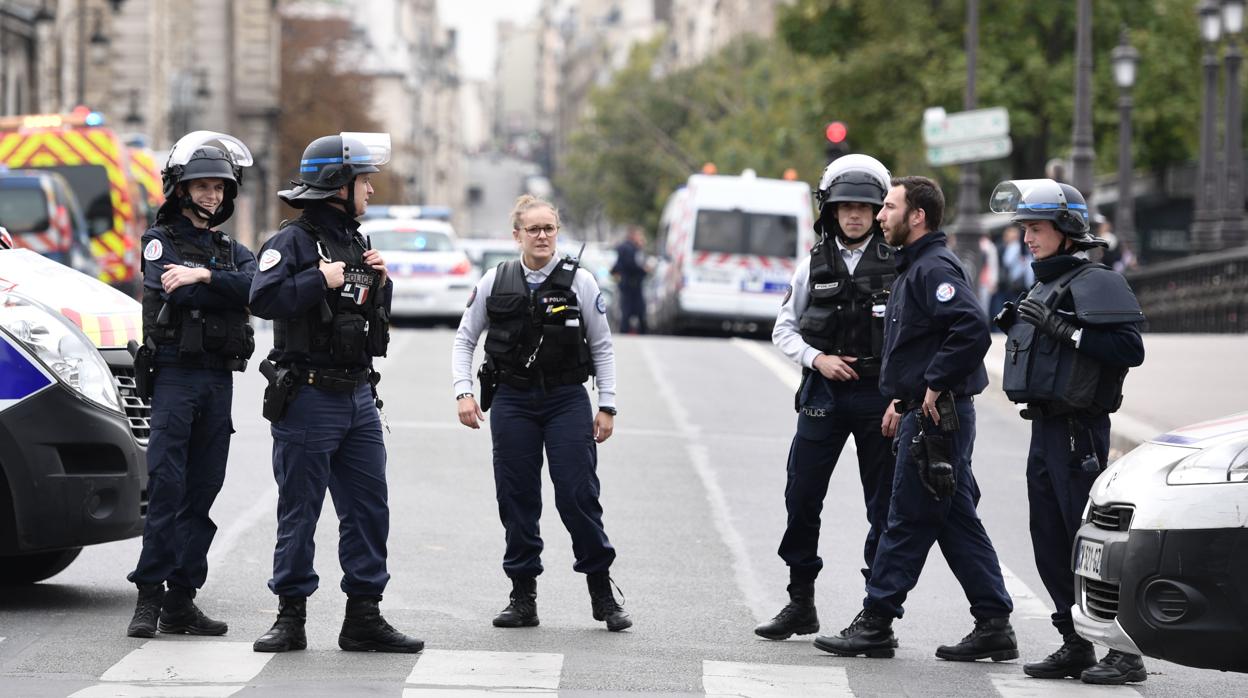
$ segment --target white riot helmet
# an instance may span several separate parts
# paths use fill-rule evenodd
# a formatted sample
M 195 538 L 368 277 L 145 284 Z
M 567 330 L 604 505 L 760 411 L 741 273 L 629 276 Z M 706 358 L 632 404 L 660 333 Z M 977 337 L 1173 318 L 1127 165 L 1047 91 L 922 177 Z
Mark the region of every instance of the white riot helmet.
M 844 202 L 868 203 L 877 214 L 891 185 L 891 175 L 888 169 L 876 159 L 868 155 L 855 153 L 839 157 L 827 166 L 821 178 L 817 194 L 819 215 L 815 231 L 823 235 L 830 231 L 847 243 L 857 242 L 863 238 L 848 238 L 840 228 L 836 218 L 836 204 Z M 878 225 L 873 221 L 869 234 L 878 231 Z

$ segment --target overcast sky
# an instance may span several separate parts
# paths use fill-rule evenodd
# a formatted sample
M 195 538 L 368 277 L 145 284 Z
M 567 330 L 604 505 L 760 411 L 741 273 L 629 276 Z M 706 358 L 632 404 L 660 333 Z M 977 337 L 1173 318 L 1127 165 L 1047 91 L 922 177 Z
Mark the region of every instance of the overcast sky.
M 458 31 L 458 53 L 461 75 L 476 79 L 487 79 L 493 77 L 495 60 L 496 26 L 499 20 L 527 21 L 536 17 L 539 0 L 473 0 L 469 3 L 462 0 L 437 0 L 437 7 L 442 24 Z

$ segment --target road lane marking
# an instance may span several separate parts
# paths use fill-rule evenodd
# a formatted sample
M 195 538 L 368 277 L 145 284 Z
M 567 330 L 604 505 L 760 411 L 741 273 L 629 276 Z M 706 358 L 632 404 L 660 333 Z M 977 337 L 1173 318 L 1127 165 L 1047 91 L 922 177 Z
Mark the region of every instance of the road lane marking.
M 144 686 L 125 684 L 99 684 L 73 693 L 69 698 L 226 698 L 243 689 L 245 685 L 194 685 L 184 686 L 156 685 Z
M 514 689 L 536 689 L 557 690 L 560 681 L 563 659 L 563 654 L 541 653 L 433 650 L 423 652 L 405 683 L 426 686 L 441 686 Z M 407 688 L 404 692 L 405 697 L 444 695 L 443 691 Z M 500 695 L 499 691 L 488 691 L 487 695 Z M 455 696 L 468 695 L 461 691 L 456 691 Z M 554 695 L 554 693 L 538 693 L 537 695 Z M 536 695 L 528 690 L 524 695 Z
M 95 685 L 74 693 L 70 698 L 152 698 L 166 696 L 170 698 L 225 698 L 240 690 L 264 668 L 274 654 L 253 652 L 249 642 L 205 641 L 192 642 L 150 641 L 128 654 L 106 671 L 99 680 L 107 683 Z
M 1007 590 L 1013 601 L 1014 607 L 1014 615 L 1023 618 L 1050 620 L 1053 609 L 1051 604 L 1031 590 L 1022 579 L 1015 574 L 1003 563 L 999 563 L 1004 582 Z
M 1110 695 L 1123 696 L 1128 690 L 1133 695 L 1141 695 L 1130 686 L 1101 686 L 1082 683 L 1078 681 L 1036 679 L 1014 675 L 990 674 L 993 685 L 1002 698 L 1088 698 L 1097 698 Z
M 822 666 L 804 666 L 703 661 L 703 688 L 708 698 L 788 698 L 802 695 L 832 698 L 852 698 L 854 694 L 850 687 L 846 669 L 842 667 Z
M 685 436 L 689 463 L 702 483 L 710 508 L 713 523 L 730 554 L 736 584 L 757 624 L 771 617 L 767 597 L 757 574 L 754 569 L 743 537 L 734 525 L 726 497 L 715 470 L 710 464 L 709 449 L 700 441 L 701 431 L 690 419 L 688 410 L 674 390 L 673 383 L 664 372 L 662 363 L 655 355 L 651 343 L 641 344 L 641 353 L 658 386 L 658 394 L 668 407 L 676 430 Z
M 219 535 L 215 536 L 207 557 L 208 567 L 213 568 L 223 566 L 227 558 L 251 529 L 267 519 L 276 527 L 276 509 L 278 501 L 278 491 L 276 483 L 266 488 L 242 514 L 232 520 L 231 524 Z

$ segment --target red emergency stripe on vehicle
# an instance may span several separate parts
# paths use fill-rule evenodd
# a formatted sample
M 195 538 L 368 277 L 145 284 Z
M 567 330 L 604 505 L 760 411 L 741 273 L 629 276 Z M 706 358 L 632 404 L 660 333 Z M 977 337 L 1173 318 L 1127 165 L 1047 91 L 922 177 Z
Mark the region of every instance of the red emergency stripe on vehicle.
M 63 248 L 57 244 L 52 236 L 46 233 L 23 233 L 12 235 L 15 248 L 23 248 L 42 253 L 59 251 Z

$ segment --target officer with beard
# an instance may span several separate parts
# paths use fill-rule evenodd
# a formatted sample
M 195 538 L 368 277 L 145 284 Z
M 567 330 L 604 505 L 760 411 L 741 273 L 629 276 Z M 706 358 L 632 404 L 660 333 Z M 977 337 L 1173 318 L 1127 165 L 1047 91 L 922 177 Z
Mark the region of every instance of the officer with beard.
M 778 552 L 789 568 L 789 602 L 773 619 L 754 628 L 757 635 L 774 640 L 818 632 L 819 624 L 814 599 L 814 583 L 824 563 L 818 554 L 820 516 L 832 473 L 848 438 L 854 438 L 870 529 L 864 545 L 865 575 L 868 579 L 880 536 L 886 526 L 894 469 L 890 435 L 883 435 L 881 421 L 891 404 L 880 392 L 878 382 L 883 345 L 884 311 L 896 269 L 892 251 L 875 221 L 892 179 L 887 169 L 875 158 L 858 153 L 839 158 L 826 168 L 817 193 L 821 211 L 815 228 L 820 237 L 809 258 L 799 264 L 776 320 L 772 341 L 792 360 L 803 367 L 803 378 L 795 400 L 798 413 L 797 429 L 789 451 L 785 495 L 787 525 Z
M 272 628 L 252 645 L 257 653 L 306 649 L 306 600 L 318 587 L 320 579 L 313 568 L 314 534 L 327 488 L 339 517 L 339 561 L 344 573 L 340 586 L 348 600 L 338 643 L 341 650 L 419 653 L 425 644 L 394 629 L 380 614 L 379 604 L 390 577 L 386 567 L 389 516 L 385 450 L 376 388 L 381 376 L 371 368 L 374 357 L 385 356 L 389 339 L 388 318 L 392 289 L 383 258 L 358 231 L 372 191 L 371 177 L 390 157 L 389 133 L 344 133 L 315 139 L 304 151 L 295 188 L 277 193 L 281 200 L 302 212 L 299 218 L 286 224 L 263 248 L 251 292 L 251 306 L 256 315 L 274 320 L 274 348 L 260 369 L 270 381 L 265 393 L 264 416 L 272 422 L 273 467 L 279 490 L 277 539 L 270 590 L 279 597 L 279 615 Z
M 1038 571 L 1057 609 L 1051 621 L 1063 638 L 1062 647 L 1041 661 L 1025 664 L 1024 673 L 1037 678 L 1077 677 L 1089 684 L 1120 684 L 1143 681 L 1148 677 L 1140 656 L 1112 650 L 1097 664 L 1092 644 L 1075 633 L 1071 611 L 1076 599 L 1071 553 L 1092 485 L 1107 462 L 1111 413 L 1119 407 L 1126 372 L 1144 361 L 1144 349 L 1138 325 L 1145 319 L 1135 296 L 1123 276 L 1089 260 L 1088 251 L 1108 244 L 1090 233 L 1086 201 L 1076 188 L 1047 179 L 1001 182 L 993 192 L 991 210 L 1014 213 L 1012 221 L 1023 226 L 1024 240 L 1036 260 L 1031 264 L 1038 283 L 999 313 L 997 323 L 1007 334 L 1003 386 L 1010 400 L 1027 405 L 1021 415 L 1032 422 L 1027 474 L 1031 537 Z
M 232 427 L 232 371 L 243 371 L 255 345 L 247 309 L 248 292 L 257 264 L 251 251 L 214 228 L 232 217 L 243 168 L 252 164 L 252 156 L 241 141 L 224 134 L 198 130 L 182 138 L 174 145 L 161 178 L 166 202 L 159 210 L 154 226 L 143 235 L 143 284 L 142 307 L 144 346 L 135 354 L 141 392 L 151 395 L 151 429 L 147 452 L 149 500 L 140 558 L 127 579 L 138 586 L 138 600 L 127 634 L 132 637 L 152 638 L 158 628 L 162 633 L 218 636 L 227 633 L 227 623 L 207 617 L 192 601 L 208 577 L 207 553 L 217 528 L 208 514 L 224 482 Z
M 999 661 L 1018 657 L 1016 639 L 1008 618 L 1014 607 L 1005 587 L 997 555 L 976 510 L 980 492 L 971 469 L 976 417 L 972 398 L 988 385 L 983 360 L 990 342 L 987 320 L 957 256 L 946 247 L 946 235 L 939 230 L 945 197 L 936 183 L 925 177 L 912 176 L 894 179 L 877 218 L 889 243 L 899 248 L 896 254 L 898 275 L 888 299 L 880 391 L 896 401 L 884 420 L 884 432 L 897 434 L 899 445 L 887 526 L 878 544 L 862 612 L 839 634 L 817 637 L 815 647 L 840 656 L 893 657 L 898 643 L 892 631 L 892 620 L 902 617 L 904 600 L 916 584 L 931 547 L 937 543 L 967 597 L 975 624 L 973 631 L 955 645 L 938 647 L 936 655 L 945 660 L 968 661 L 985 658 Z

